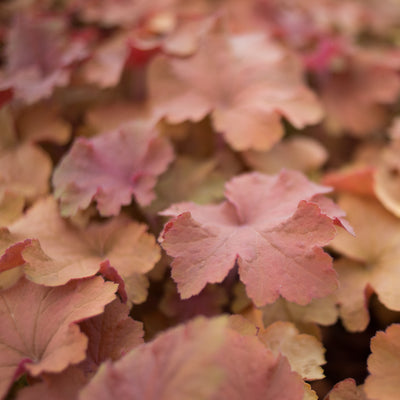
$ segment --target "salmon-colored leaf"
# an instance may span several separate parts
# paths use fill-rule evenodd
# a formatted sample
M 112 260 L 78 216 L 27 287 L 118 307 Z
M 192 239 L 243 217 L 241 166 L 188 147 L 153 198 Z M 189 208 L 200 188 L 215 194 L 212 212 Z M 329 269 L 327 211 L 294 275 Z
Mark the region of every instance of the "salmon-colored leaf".
M 398 383 L 400 380 L 400 372 L 398 367 L 400 360 L 400 324 L 393 324 L 387 328 L 386 332 L 377 332 L 376 336 L 371 339 L 371 354 L 368 359 L 368 369 L 370 373 L 365 382 L 365 392 L 368 398 L 382 400 L 394 400 L 398 399 L 398 392 L 399 388 Z
M 115 268 L 124 281 L 126 293 L 130 302 L 141 302 L 145 300 L 147 293 L 147 278 L 143 275 L 154 267 L 160 256 L 160 250 L 155 242 L 155 238 L 146 232 L 146 226 L 135 222 L 123 215 L 102 223 L 93 222 L 85 228 L 78 228 L 60 217 L 56 202 L 51 196 L 38 202 L 20 219 L 10 226 L 11 236 L 7 241 L 18 243 L 27 238 L 34 238 L 29 246 L 25 246 L 22 253 L 22 257 L 25 262 L 24 269 L 25 275 L 34 282 L 51 286 L 56 286 L 64 284 L 70 280 L 91 276 L 99 271 L 102 263 L 110 262 L 111 267 Z M 4 270 L 15 266 L 10 263 Z
M 177 123 L 186 120 L 199 121 L 210 113 L 216 130 L 222 133 L 229 144 L 236 150 L 254 149 L 259 150 L 267 150 L 280 140 L 284 133 L 280 120 L 283 115 L 297 128 L 302 128 L 306 125 L 318 122 L 322 116 L 322 111 L 313 93 L 303 83 L 301 70 L 296 59 L 291 54 L 269 41 L 262 35 L 243 35 L 230 37 L 226 35 L 213 33 L 203 39 L 197 52 L 191 57 L 183 59 L 159 56 L 151 63 L 149 73 L 149 84 L 150 98 L 159 117 L 166 117 L 170 122 Z
M 335 264 L 339 274 L 340 286 L 336 295 L 340 308 L 340 313 L 346 327 L 351 331 L 364 330 L 369 320 L 367 308 L 368 299 L 372 292 L 376 293 L 380 301 L 391 310 L 400 310 L 400 298 L 398 289 L 399 275 L 398 261 L 400 250 L 399 244 L 400 226 L 398 218 L 388 212 L 373 198 L 342 195 L 338 204 L 347 212 L 348 218 L 356 233 L 356 237 L 349 237 L 341 232 L 331 244 L 334 249 L 346 257 Z
M 0 396 L 4 395 L 14 379 L 25 370 L 34 377 L 44 372 L 60 372 L 71 364 L 75 364 L 83 360 L 86 355 L 87 339 L 75 323 L 103 312 L 104 306 L 115 298 L 115 285 L 109 282 L 105 283 L 101 277 L 95 277 L 90 279 L 71 282 L 64 286 L 51 288 L 35 284 L 23 278 L 14 286 L 0 293 L 0 367 L 2 371 L 0 382 Z

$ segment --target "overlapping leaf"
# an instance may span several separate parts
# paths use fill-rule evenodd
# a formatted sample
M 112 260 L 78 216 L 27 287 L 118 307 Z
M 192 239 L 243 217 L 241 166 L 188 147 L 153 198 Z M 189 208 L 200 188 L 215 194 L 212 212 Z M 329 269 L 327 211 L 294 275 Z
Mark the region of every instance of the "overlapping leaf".
M 368 369 L 370 373 L 365 382 L 365 392 L 368 398 L 382 400 L 394 400 L 398 398 L 398 383 L 400 379 L 398 365 L 400 361 L 400 324 L 393 324 L 387 328 L 386 332 L 379 332 L 371 340 L 371 354 L 368 359 Z
M 3 216 L 0 221 L 2 225 L 15 219 L 20 215 L 26 202 L 31 202 L 40 196 L 48 192 L 49 188 L 49 180 L 52 167 L 50 157 L 40 148 L 31 142 L 27 137 L 25 141 L 20 141 L 14 125 L 11 110 L 5 107 L 0 110 L 0 127 L 1 131 L 0 142 L 0 211 Z
M 366 400 L 365 392 L 361 388 L 356 386 L 355 380 L 349 378 L 336 384 L 328 394 L 325 400 Z
M 276 357 L 261 344 L 255 337 L 243 336 L 227 327 L 224 319 L 207 320 L 198 318 L 187 324 L 166 332 L 150 343 L 138 347 L 115 364 L 106 363 L 83 392 L 80 399 L 85 400 L 95 399 L 106 400 L 122 395 L 130 399 L 141 399 L 145 396 L 149 399 L 177 399 L 181 400 L 198 399 L 234 399 L 251 398 L 255 400 L 280 398 L 284 400 L 301 400 L 303 396 L 302 382 L 299 376 L 291 371 L 288 362 L 283 357 Z M 282 393 L 282 385 L 286 387 Z
M 347 195 L 341 197 L 339 204 L 347 212 L 349 220 L 356 232 L 357 237 L 349 237 L 339 234 L 332 244 L 333 248 L 348 258 L 340 260 L 334 265 L 339 275 L 340 286 L 337 294 L 337 298 L 341 306 L 341 313 L 345 326 L 352 331 L 365 329 L 369 320 L 367 305 L 368 299 L 372 292 L 376 293 L 380 301 L 388 308 L 394 310 L 400 310 L 400 299 L 398 290 L 399 240 L 400 227 L 398 219 L 385 210 L 375 199 Z
M 2 88 L 12 87 L 16 98 L 27 103 L 32 103 L 45 98 L 50 97 L 56 87 L 68 85 L 70 78 L 70 64 L 81 60 L 87 56 L 87 50 L 83 41 L 68 39 L 67 23 L 64 19 L 52 16 L 36 15 L 29 12 L 16 16 L 8 36 L 6 52 L 7 56 L 6 77 L 1 83 Z
M 248 151 L 243 153 L 246 164 L 250 166 L 255 170 L 268 174 L 278 173 L 282 168 L 295 169 L 303 172 L 307 172 L 315 170 L 322 166 L 326 162 L 328 155 L 326 149 L 318 142 L 310 138 L 298 136 L 281 142 L 275 145 L 270 151 L 266 152 Z
M 278 321 L 265 328 L 262 323 L 256 322 L 256 325 L 245 318 L 238 315 L 230 316 L 229 324 L 232 328 L 242 334 L 246 335 L 255 336 L 270 350 L 276 355 L 280 354 L 287 358 L 292 370 L 297 372 L 303 379 L 310 380 L 323 379 L 324 375 L 321 367 L 325 362 L 323 346 L 317 338 L 308 334 L 300 333 L 293 323 Z
M 181 326 L 164 333 L 152 342 L 138 347 L 132 351 L 119 361 L 113 364 L 109 362 L 104 363 L 88 386 L 84 389 L 79 400 L 110 400 L 117 397 L 124 397 L 132 400 L 147 399 L 162 400 L 173 399 L 180 400 L 193 399 L 204 400 L 212 398 L 223 378 L 223 370 L 216 362 L 216 356 L 224 341 L 226 320 L 220 318 L 213 321 L 198 319 L 186 326 Z
M 87 358 L 85 361 L 85 371 L 95 371 L 101 363 L 107 360 L 116 361 L 135 347 L 143 343 L 143 324 L 134 320 L 129 317 L 129 308 L 117 299 L 106 306 L 102 314 L 86 320 L 80 323 L 80 327 L 83 333 L 85 333 L 89 340 L 87 352 Z
M 147 278 L 143 275 L 150 270 L 158 260 L 160 256 L 160 252 L 153 236 L 146 232 L 146 226 L 132 221 L 123 215 L 102 223 L 92 223 L 86 228 L 77 228 L 60 217 L 56 201 L 51 196 L 38 202 L 19 220 L 10 226 L 11 234 L 4 233 L 5 246 L 9 246 L 7 251 L 22 252 L 22 257 L 25 262 L 24 269 L 26 276 L 34 282 L 51 286 L 63 285 L 70 280 L 91 276 L 98 272 L 102 263 L 109 262 L 118 272 L 124 280 L 129 300 L 135 302 L 141 302 L 145 300 L 147 292 Z M 2 271 L 15 267 L 18 262 L 15 258 L 2 260 L 1 267 Z M 33 239 L 27 247 L 26 239 Z M 14 240 L 18 248 L 11 244 Z
M 154 197 L 153 191 L 158 175 L 165 171 L 173 156 L 172 148 L 165 139 L 159 138 L 156 129 L 143 122 L 137 122 L 125 126 L 117 130 L 108 132 L 90 139 L 78 138 L 72 148 L 57 167 L 53 177 L 53 182 L 55 189 L 55 196 L 61 200 L 62 215 L 67 216 L 74 215 L 78 210 L 87 208 L 94 199 L 97 203 L 97 207 L 100 213 L 105 216 L 117 215 L 122 205 L 130 205 L 133 195 L 139 204 L 146 205 L 150 203 Z
M 300 173 L 292 171 L 283 171 L 279 175 L 271 176 L 255 173 L 242 175 L 234 178 L 226 186 L 225 196 L 227 200 L 221 204 L 201 206 L 191 203 L 183 203 L 174 205 L 162 213 L 175 217 L 165 226 L 160 238 L 162 245 L 169 255 L 175 258 L 172 264 L 172 276 L 177 283 L 182 298 L 187 298 L 200 292 L 208 282 L 221 282 L 237 261 L 241 280 L 245 283 L 248 295 L 258 306 L 273 302 L 281 295 L 290 301 L 305 305 L 314 298 L 326 296 L 336 288 L 336 275 L 331 266 L 331 258 L 320 248 L 334 238 L 335 230 L 332 219 L 325 215 L 312 199 L 315 195 L 328 192 L 329 188 L 317 185 L 309 181 Z
M 77 322 L 103 312 L 104 306 L 112 301 L 115 297 L 116 284 L 105 283 L 101 277 L 95 277 L 90 279 L 70 282 L 66 285 L 54 288 L 37 285 L 23 278 L 14 286 L 0 293 L 0 368 L 2 372 L 0 379 L 0 397 L 6 393 L 13 380 L 26 371 L 35 377 L 44 372 L 60 372 L 71 364 L 76 364 L 86 358 L 87 337 L 79 329 Z
M 283 128 L 280 122 L 282 115 L 298 128 L 317 122 L 322 118 L 322 111 L 314 95 L 302 82 L 302 74 L 297 62 L 290 53 L 270 42 L 262 35 L 248 35 L 229 37 L 222 34 L 212 33 L 203 40 L 197 52 L 190 58 L 182 59 L 159 56 L 151 64 L 149 74 L 149 83 L 150 97 L 156 114 L 173 123 L 182 122 L 186 120 L 199 121 L 210 113 L 216 130 L 222 133 L 229 144 L 236 150 L 254 149 L 259 150 L 267 150 L 280 140 L 283 134 Z
M 43 374 L 42 377 L 43 381 L 32 386 L 26 387 L 19 391 L 17 398 L 19 400 L 40 400 L 44 399 L 53 400 L 73 400 L 77 398 L 79 392 L 87 383 L 87 379 L 82 369 L 76 366 L 71 366 L 61 373 L 57 374 Z

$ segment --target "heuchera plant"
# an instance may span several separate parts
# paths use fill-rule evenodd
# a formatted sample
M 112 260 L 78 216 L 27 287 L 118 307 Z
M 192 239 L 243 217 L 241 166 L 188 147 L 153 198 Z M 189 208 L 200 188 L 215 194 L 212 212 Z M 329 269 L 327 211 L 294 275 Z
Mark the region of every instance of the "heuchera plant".
M 400 6 L 398 0 L 150 0 L 32 0 L 0 2 L 0 396 L 0 400 L 267 400 L 398 400 L 400 383 L 400 64 L 399 36 Z

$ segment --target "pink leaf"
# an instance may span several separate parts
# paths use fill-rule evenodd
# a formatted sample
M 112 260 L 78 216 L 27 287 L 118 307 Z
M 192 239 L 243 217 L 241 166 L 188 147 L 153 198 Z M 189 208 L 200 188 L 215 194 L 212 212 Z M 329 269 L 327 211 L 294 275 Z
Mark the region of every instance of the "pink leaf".
M 331 258 L 320 248 L 335 237 L 334 220 L 325 215 L 312 200 L 313 196 L 331 191 L 329 188 L 317 185 L 309 181 L 300 173 L 293 171 L 283 171 L 278 175 L 270 176 L 257 173 L 245 174 L 234 178 L 227 183 L 225 193 L 227 200 L 219 205 L 210 205 L 202 206 L 191 203 L 182 203 L 173 205 L 161 214 L 175 216 L 164 228 L 159 240 L 169 255 L 175 258 L 171 265 L 173 278 L 177 283 L 182 298 L 187 298 L 199 293 L 207 283 L 222 282 L 237 260 L 241 280 L 245 283 L 248 295 L 259 306 L 271 303 L 281 295 L 288 300 L 305 305 L 313 299 L 326 296 L 336 288 L 336 275 L 332 267 Z
M 82 41 L 75 41 L 68 37 L 67 27 L 64 20 L 54 17 L 48 17 L 26 13 L 16 17 L 9 33 L 6 50 L 7 56 L 7 64 L 5 80 L 1 83 L 1 87 L 12 86 L 15 97 L 27 103 L 32 103 L 50 96 L 55 88 L 59 86 L 66 86 L 69 82 L 71 64 L 81 60 L 87 56 L 85 45 Z
M 211 112 L 214 128 L 223 134 L 227 142 L 236 150 L 254 149 L 259 150 L 268 150 L 281 139 L 284 131 L 280 121 L 282 116 L 286 117 L 297 129 L 318 122 L 322 116 L 322 111 L 314 95 L 302 82 L 302 72 L 294 56 L 267 40 L 263 35 L 245 35 L 230 37 L 213 33 L 203 39 L 198 51 L 191 57 L 183 59 L 160 56 L 154 59 L 149 69 L 149 84 L 150 98 L 154 105 L 155 113 L 160 117 L 166 117 L 172 124 L 186 120 L 199 121 Z
M 86 209 L 90 204 L 92 200 L 96 200 L 99 212 L 105 216 L 118 215 L 121 206 L 130 204 L 133 195 L 140 205 L 148 205 L 155 196 L 153 190 L 158 176 L 164 172 L 173 158 L 172 148 L 166 140 L 157 136 L 157 131 L 146 124 L 137 123 L 125 126 L 117 130 L 108 132 L 90 139 L 78 138 L 71 149 L 56 169 L 53 178 L 56 197 L 61 199 L 62 215 L 67 216 L 73 215 L 80 209 Z
M 244 399 L 261 400 L 266 399 L 299 400 L 303 399 L 303 383 L 299 375 L 291 371 L 287 360 L 280 356 L 276 357 L 255 337 L 243 336 L 227 327 L 226 320 L 221 318 L 209 320 L 199 318 L 163 333 L 152 342 L 139 346 L 122 359 L 113 364 L 109 362 L 104 364 L 90 383 L 82 392 L 80 400 L 108 400 L 119 398 L 158 400 L 239 400 Z
M 226 319 L 220 318 L 209 321 L 203 318 L 199 318 L 186 325 L 183 325 L 160 334 L 154 341 L 137 347 L 123 358 L 115 363 L 107 362 L 102 365 L 95 376 L 86 388 L 81 393 L 80 400 L 108 400 L 120 398 L 128 398 L 132 400 L 185 400 L 189 399 L 198 400 L 208 400 L 215 393 L 223 378 L 223 372 L 221 366 L 216 363 L 216 357 L 224 341 L 226 330 Z

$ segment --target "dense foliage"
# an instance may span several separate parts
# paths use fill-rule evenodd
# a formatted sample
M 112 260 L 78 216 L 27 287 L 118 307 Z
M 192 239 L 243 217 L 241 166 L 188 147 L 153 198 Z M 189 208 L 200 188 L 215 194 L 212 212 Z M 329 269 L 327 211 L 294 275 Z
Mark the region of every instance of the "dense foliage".
M 0 398 L 23 400 L 226 400 L 397 400 L 400 380 L 400 54 L 400 1 L 396 0 L 18 0 L 0 2 L 0 298 Z

